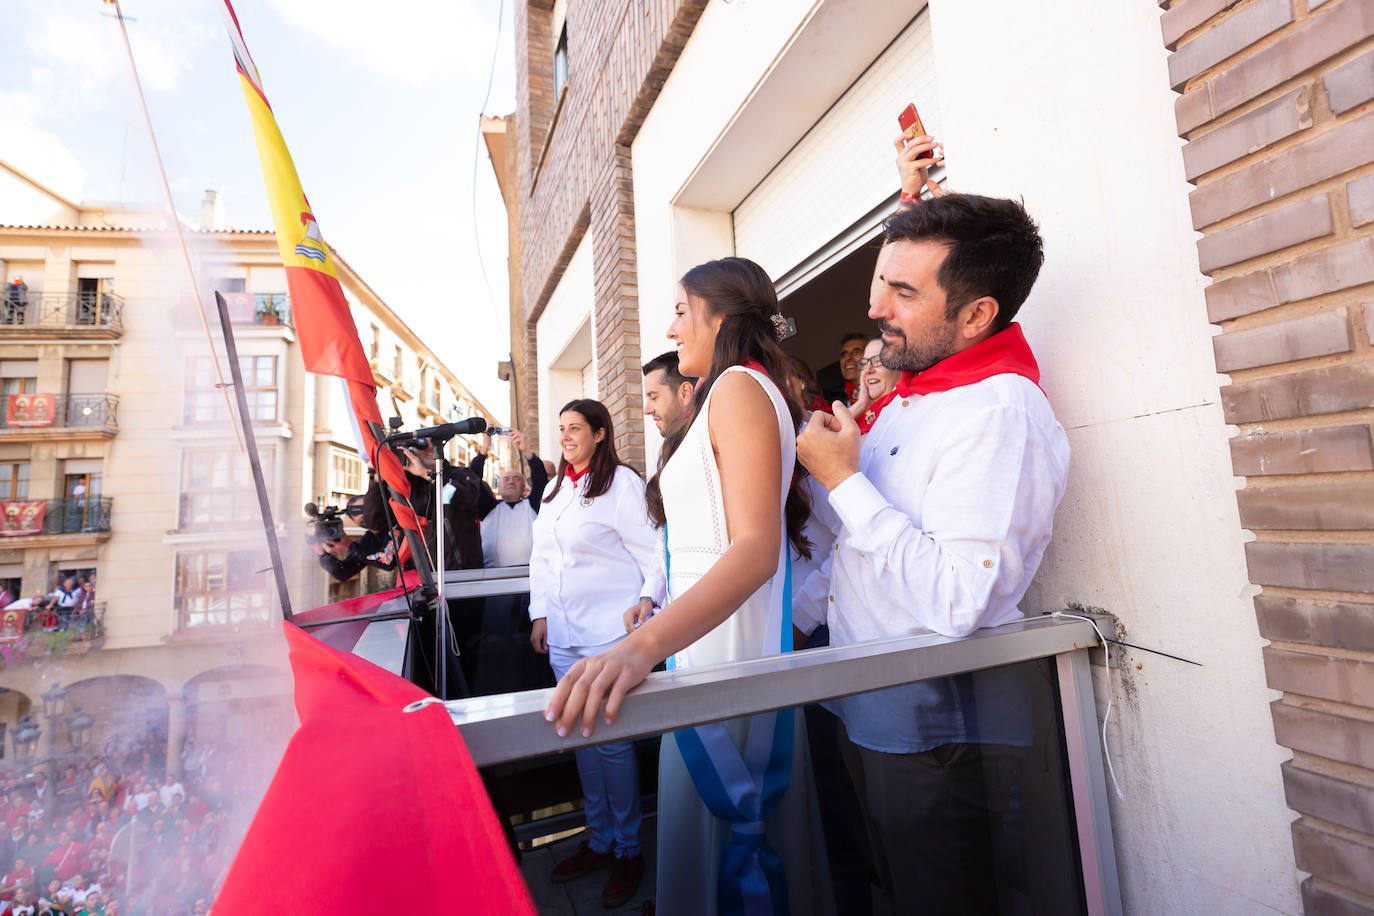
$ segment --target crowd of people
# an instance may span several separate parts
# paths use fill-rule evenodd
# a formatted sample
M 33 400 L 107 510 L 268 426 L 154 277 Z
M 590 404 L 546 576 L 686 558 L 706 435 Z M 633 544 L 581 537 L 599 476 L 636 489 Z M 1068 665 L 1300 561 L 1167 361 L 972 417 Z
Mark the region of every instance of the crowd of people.
M 242 800 L 259 797 L 271 768 L 255 766 L 243 748 L 227 744 L 187 742 L 176 768 L 167 768 L 165 736 L 150 730 L 135 738 L 115 737 L 97 753 L 61 764 L 54 780 L 42 768 L 16 772 L 0 781 L 0 913 L 4 916 L 203 916 L 208 913 L 252 811 Z
M 4 631 L 0 633 L 0 638 L 14 639 L 25 633 L 34 631 L 55 632 L 67 630 L 87 630 L 94 621 L 95 595 L 95 576 L 65 576 L 51 592 L 34 594 L 31 598 L 18 598 L 6 587 L 0 587 L 0 611 L 17 613 L 6 614 L 4 618 Z

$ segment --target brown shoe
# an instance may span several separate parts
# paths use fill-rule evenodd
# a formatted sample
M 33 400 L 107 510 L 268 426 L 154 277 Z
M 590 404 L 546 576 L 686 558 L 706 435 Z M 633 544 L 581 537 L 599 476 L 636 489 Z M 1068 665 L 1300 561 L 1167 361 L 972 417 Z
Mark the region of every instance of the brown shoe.
M 612 852 L 599 853 L 591 850 L 588 841 L 582 841 L 574 854 L 557 863 L 551 874 L 550 879 L 553 883 L 564 883 L 572 881 L 597 870 L 611 865 L 616 861 Z
M 632 898 L 638 889 L 644 870 L 643 854 L 628 858 L 615 857 L 611 874 L 603 889 L 602 900 L 603 906 L 609 909 L 614 909 L 624 904 Z

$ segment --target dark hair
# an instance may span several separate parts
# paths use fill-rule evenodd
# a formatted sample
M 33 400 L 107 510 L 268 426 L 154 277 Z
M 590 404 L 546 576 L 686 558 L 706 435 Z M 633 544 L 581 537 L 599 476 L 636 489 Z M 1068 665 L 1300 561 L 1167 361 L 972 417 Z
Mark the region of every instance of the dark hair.
M 871 332 L 853 331 L 846 333 L 840 340 L 839 345 L 842 349 L 846 344 L 852 340 L 861 340 L 867 343 L 872 337 Z
M 647 376 L 653 371 L 663 370 L 665 383 L 675 391 L 684 383 L 689 381 L 680 371 L 678 354 L 674 351 L 668 351 L 650 360 L 642 366 L 642 375 Z
M 657 470 L 645 489 L 650 519 L 661 528 L 667 521 L 658 477 L 700 413 L 713 384 L 726 369 L 752 361 L 759 363 L 780 391 L 786 402 L 794 431 L 801 422 L 801 409 L 787 388 L 788 358 L 777 342 L 772 317 L 779 312 L 775 288 L 767 274 L 757 263 L 743 258 L 732 257 L 706 262 L 687 271 L 680 281 L 687 294 L 703 300 L 709 314 L 723 318 L 715 338 L 711 365 L 706 375 L 699 380 L 685 416 L 668 433 L 659 456 Z M 784 513 L 788 538 L 803 557 L 811 558 L 810 545 L 802 530 L 810 512 L 804 491 L 792 485 L 788 492 Z M 794 464 L 793 480 L 805 473 L 799 464 Z
M 612 421 L 608 410 L 601 402 L 591 399 L 577 399 L 569 402 L 560 409 L 559 414 L 572 411 L 584 418 L 593 431 L 604 431 L 603 439 L 595 444 L 593 455 L 587 465 L 588 481 L 583 497 L 589 499 L 599 497 L 609 490 L 618 467 L 626 465 L 618 457 L 615 447 Z M 552 501 L 559 491 L 564 480 L 568 463 L 566 457 L 560 456 L 556 471 L 555 488 L 543 499 L 546 503 Z
M 900 241 L 944 243 L 949 249 L 936 277 L 947 298 L 946 318 L 953 318 L 964 305 L 985 295 L 995 299 L 999 307 L 993 327 L 994 333 L 1008 327 L 1029 294 L 1044 260 L 1043 243 L 1036 224 L 1019 201 L 962 193 L 951 194 L 922 200 L 919 206 L 898 208 L 883 224 L 884 244 Z
M 801 380 L 803 387 L 803 398 L 805 402 L 802 406 L 806 410 L 823 393 L 815 373 L 805 361 L 791 354 L 785 354 L 786 363 L 790 376 Z

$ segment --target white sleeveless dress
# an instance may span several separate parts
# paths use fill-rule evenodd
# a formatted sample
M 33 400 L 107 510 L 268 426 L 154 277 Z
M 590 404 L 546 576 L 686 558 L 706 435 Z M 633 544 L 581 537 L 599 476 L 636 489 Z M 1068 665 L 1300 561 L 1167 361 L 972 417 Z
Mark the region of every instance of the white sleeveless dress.
M 659 916 L 704 916 L 717 912 L 719 866 L 732 832 L 730 822 L 715 817 L 703 803 L 672 734 L 664 734 L 661 745 L 658 797 L 658 859 L 656 905 Z M 659 477 L 666 516 L 666 546 L 668 554 L 668 603 L 685 592 L 713 566 L 729 546 L 719 469 L 710 440 L 708 418 L 714 386 L 696 419 Z M 833 900 L 801 709 L 792 709 L 794 725 L 791 780 L 766 826 L 767 843 L 783 861 L 790 912 L 796 914 L 833 913 Z M 776 574 L 720 625 L 670 659 L 673 669 L 714 664 L 776 654 L 783 639 L 791 642 L 790 613 L 782 614 L 789 551 L 784 522 L 779 518 L 782 541 Z M 782 450 L 780 465 L 784 499 L 795 462 L 795 435 L 787 406 L 779 390 L 764 373 L 736 365 L 726 371 L 747 373 L 769 395 L 775 411 Z M 733 720 L 725 728 L 737 747 L 743 748 L 750 720 Z

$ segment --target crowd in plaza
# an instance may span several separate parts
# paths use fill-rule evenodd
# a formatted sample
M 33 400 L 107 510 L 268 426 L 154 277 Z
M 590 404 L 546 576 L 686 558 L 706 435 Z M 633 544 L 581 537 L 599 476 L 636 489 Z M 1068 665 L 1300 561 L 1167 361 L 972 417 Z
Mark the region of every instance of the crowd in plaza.
M 188 743 L 179 759 L 179 771 L 167 768 L 165 736 L 150 730 L 135 738 L 114 737 L 103 749 L 77 758 L 62 758 L 51 780 L 44 766 L 14 772 L 0 782 L 0 915 L 19 916 L 201 916 L 207 913 L 252 813 L 234 805 L 243 798 L 256 798 L 271 769 L 255 766 L 244 748 L 228 743 Z

